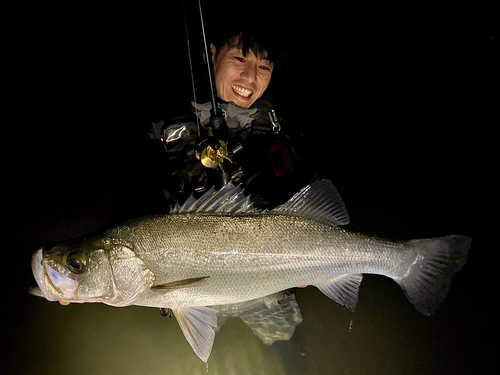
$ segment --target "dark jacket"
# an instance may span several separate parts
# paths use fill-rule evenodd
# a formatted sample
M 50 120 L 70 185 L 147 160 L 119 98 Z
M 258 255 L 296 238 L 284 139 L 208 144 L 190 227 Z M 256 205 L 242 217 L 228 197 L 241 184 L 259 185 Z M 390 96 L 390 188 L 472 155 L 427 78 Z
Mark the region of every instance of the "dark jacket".
M 214 186 L 217 190 L 230 180 L 234 185 L 241 184 L 247 194 L 251 194 L 255 205 L 261 208 L 268 208 L 283 202 L 312 179 L 314 171 L 299 154 L 301 140 L 299 135 L 291 136 L 276 114 L 269 101 L 259 99 L 251 109 L 243 109 L 231 103 L 219 103 L 225 122 L 218 131 L 210 122 L 210 113 L 211 103 L 201 104 L 192 104 L 193 113 L 167 121 L 161 121 L 153 124 L 148 134 L 148 138 L 159 140 L 164 146 L 166 152 L 165 177 L 165 187 L 166 199 L 172 203 L 176 201 L 181 203 L 192 193 L 201 194 Z M 227 144 L 227 157 L 216 168 L 207 168 L 199 161 L 204 151 L 209 145 L 213 150 Z
M 153 123 L 147 132 L 145 142 L 133 151 L 135 156 L 114 218 L 110 219 L 110 225 L 135 217 L 168 212 L 175 203 L 183 203 L 192 192 L 197 197 L 212 187 L 219 188 L 229 181 L 236 185 L 241 184 L 247 195 L 251 195 L 255 206 L 259 208 L 272 208 L 286 201 L 301 188 L 312 181 L 315 174 L 314 166 L 305 159 L 310 152 L 303 151 L 305 143 L 300 133 L 291 131 L 285 122 L 280 118 L 276 121 L 271 120 L 272 107 L 269 102 L 260 98 L 250 110 L 239 108 L 231 103 L 221 103 L 226 123 L 215 133 L 210 124 L 209 103 L 198 105 L 198 116 L 188 109 L 183 116 L 178 116 L 168 121 L 164 120 Z M 220 144 L 219 139 L 227 144 L 228 155 L 232 161 L 226 159 L 216 168 L 206 168 L 199 159 L 200 153 L 209 145 L 216 147 Z

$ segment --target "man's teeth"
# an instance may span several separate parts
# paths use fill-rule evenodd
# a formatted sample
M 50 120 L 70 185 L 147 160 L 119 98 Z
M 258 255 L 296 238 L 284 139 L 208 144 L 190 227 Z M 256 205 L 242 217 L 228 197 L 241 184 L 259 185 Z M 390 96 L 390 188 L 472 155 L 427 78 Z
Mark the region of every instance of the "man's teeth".
M 242 87 L 236 85 L 232 85 L 233 90 L 239 94 L 240 95 L 244 97 L 249 97 L 253 92 L 252 90 L 246 89 Z

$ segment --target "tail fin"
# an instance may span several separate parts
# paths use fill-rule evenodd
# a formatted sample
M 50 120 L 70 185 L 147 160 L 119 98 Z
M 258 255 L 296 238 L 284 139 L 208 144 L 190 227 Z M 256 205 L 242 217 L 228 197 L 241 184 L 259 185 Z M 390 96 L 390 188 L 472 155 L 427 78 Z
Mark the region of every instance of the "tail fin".
M 415 307 L 420 312 L 426 315 L 430 315 L 437 311 L 437 310 L 444 301 L 450 286 L 451 277 L 466 263 L 467 257 L 467 252 L 470 247 L 472 239 L 468 237 L 459 235 L 449 236 L 431 239 L 422 239 L 409 241 L 414 247 L 418 254 L 416 260 L 403 278 L 398 281 L 399 285 L 403 288 L 408 299 Z

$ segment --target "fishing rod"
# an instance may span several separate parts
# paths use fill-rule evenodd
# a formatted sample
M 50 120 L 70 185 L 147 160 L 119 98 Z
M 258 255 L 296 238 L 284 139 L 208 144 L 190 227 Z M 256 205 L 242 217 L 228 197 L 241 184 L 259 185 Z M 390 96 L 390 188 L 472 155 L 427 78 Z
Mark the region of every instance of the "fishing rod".
M 197 156 L 205 167 L 210 168 L 220 168 L 223 176 L 224 183 L 228 183 L 229 175 L 222 164 L 223 160 L 226 159 L 233 162 L 227 148 L 227 143 L 219 139 L 218 135 L 224 127 L 225 121 L 222 110 L 217 104 L 216 93 L 215 75 L 211 57 L 208 46 L 208 42 L 206 33 L 201 0 L 197 0 L 197 10 L 199 14 L 202 41 L 204 53 L 204 61 L 207 69 L 211 98 L 210 123 L 206 125 L 208 134 L 208 138 L 203 139 L 198 110 L 196 108 L 197 114 L 196 119 L 198 127 L 198 134 L 201 140 Z M 194 101 L 197 104 L 196 87 L 194 77 L 191 49 L 191 44 L 185 0 L 183 0 L 184 16 L 189 61 Z
M 215 129 L 220 129 L 221 126 L 222 112 L 217 103 L 215 77 L 211 56 L 209 49 L 203 13 L 201 0 L 196 0 L 197 4 L 197 12 L 199 15 L 199 25 L 200 27 L 204 61 L 206 67 L 211 98 L 211 122 Z M 193 66 L 191 48 L 191 44 L 190 29 L 188 23 L 188 16 L 186 10 L 186 0 L 183 0 L 184 16 L 189 61 L 193 92 L 194 101 L 196 102 L 196 88 L 193 70 Z
M 201 4 L 201 0 L 198 0 L 198 6 L 200 15 L 200 19 L 202 34 L 203 38 L 202 38 L 204 46 L 205 55 L 205 59 L 208 73 L 211 95 L 212 103 L 212 116 L 217 116 L 219 111 L 216 101 L 214 88 L 215 86 L 215 78 L 213 72 L 213 67 L 212 60 L 210 57 L 206 35 L 202 9 Z

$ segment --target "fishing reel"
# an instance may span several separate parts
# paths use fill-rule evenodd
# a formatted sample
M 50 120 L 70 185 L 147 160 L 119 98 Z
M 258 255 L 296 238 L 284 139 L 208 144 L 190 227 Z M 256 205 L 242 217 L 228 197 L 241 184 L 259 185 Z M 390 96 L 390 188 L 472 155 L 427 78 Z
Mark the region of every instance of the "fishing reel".
M 215 168 L 222 164 L 225 159 L 232 163 L 233 163 L 232 156 L 232 152 L 228 151 L 227 143 L 222 140 L 218 140 L 213 138 L 202 141 L 199 145 L 198 149 L 195 153 L 196 156 L 206 168 Z
M 212 112 L 211 124 L 207 128 L 209 136 L 198 145 L 198 149 L 196 150 L 195 154 L 205 168 L 216 168 L 220 166 L 220 168 L 224 169 L 222 165 L 223 161 L 227 159 L 230 163 L 234 163 L 233 156 L 244 148 L 239 143 L 229 151 L 228 144 L 220 138 L 228 135 L 224 133 L 225 125 L 225 121 L 223 117 Z

